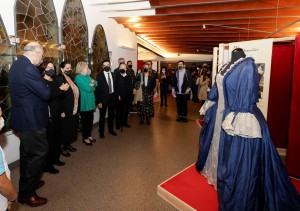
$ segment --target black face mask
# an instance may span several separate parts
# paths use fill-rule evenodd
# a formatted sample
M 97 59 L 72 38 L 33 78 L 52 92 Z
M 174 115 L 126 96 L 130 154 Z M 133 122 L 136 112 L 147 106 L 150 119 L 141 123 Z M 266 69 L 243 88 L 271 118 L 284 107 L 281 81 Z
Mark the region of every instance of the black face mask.
M 63 72 L 65 73 L 63 74 L 65 74 L 69 76 L 72 74 L 72 70 L 67 70 Z
M 48 69 L 50 70 L 45 70 L 45 74 L 50 77 L 53 77 L 55 73 L 56 72 L 52 69 Z
M 120 73 L 122 73 L 122 74 L 126 72 L 125 69 L 120 69 Z
M 103 69 L 105 70 L 103 71 L 109 72 L 110 71 L 110 67 L 105 66 Z
M 145 67 L 144 72 L 148 72 L 148 68 L 147 70 Z
M 132 65 L 128 65 L 129 68 L 132 69 Z

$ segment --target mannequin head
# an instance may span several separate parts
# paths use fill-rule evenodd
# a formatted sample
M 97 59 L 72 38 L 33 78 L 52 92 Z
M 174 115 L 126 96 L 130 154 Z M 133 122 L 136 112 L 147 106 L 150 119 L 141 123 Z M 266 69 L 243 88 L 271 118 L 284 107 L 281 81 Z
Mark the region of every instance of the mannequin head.
M 241 58 L 245 58 L 246 56 L 246 55 L 242 48 L 237 48 L 233 50 L 231 54 L 231 63 L 235 62 L 236 61 Z

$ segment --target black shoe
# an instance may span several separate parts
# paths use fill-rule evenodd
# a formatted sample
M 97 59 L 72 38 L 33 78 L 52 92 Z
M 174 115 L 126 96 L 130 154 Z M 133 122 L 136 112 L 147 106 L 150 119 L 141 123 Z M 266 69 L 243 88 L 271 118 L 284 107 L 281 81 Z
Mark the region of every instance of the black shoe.
M 88 146 L 93 146 L 93 144 L 88 138 L 89 142 L 87 142 L 85 138 L 84 140 L 83 138 L 83 143 L 87 145 Z
M 92 138 L 89 137 L 88 139 L 92 142 L 96 142 L 96 139 L 95 139 L 91 137 Z
M 102 139 L 105 138 L 104 133 L 100 133 L 99 137 Z
M 146 119 L 147 125 L 150 125 L 150 117 L 146 116 Z
M 132 127 L 128 124 L 124 124 L 126 125 L 123 125 L 123 127 L 130 128 Z
M 177 117 L 176 121 L 178 122 L 182 121 L 182 117 Z
M 63 148 L 61 148 L 60 153 L 62 155 L 65 157 L 69 157 L 72 155 L 70 153 Z
M 59 170 L 55 169 L 53 166 L 45 169 L 44 168 L 44 172 L 47 172 L 51 174 L 55 174 L 59 173 Z
M 182 122 L 187 122 L 187 118 L 186 117 L 182 117 L 182 121 L 181 119 Z
M 64 149 L 69 151 L 71 152 L 75 152 L 78 150 L 71 145 L 72 144 L 66 144 L 68 145 L 64 145 Z
M 117 133 L 114 131 L 110 131 L 109 133 L 114 136 L 117 136 Z
M 144 115 L 141 115 L 140 118 L 140 123 L 141 125 L 144 124 Z
M 59 161 L 59 160 L 55 162 L 54 161 L 54 165 L 61 166 L 65 165 L 65 162 Z

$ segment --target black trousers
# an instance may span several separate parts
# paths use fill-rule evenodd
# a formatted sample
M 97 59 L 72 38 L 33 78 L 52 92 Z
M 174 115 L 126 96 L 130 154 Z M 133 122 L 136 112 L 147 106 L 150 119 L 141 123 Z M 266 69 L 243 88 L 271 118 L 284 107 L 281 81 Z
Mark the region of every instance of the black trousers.
M 48 149 L 48 155 L 46 164 L 45 169 L 53 167 L 53 164 L 59 161 L 60 155 L 60 127 L 61 127 L 60 123 L 60 118 L 51 118 L 53 119 L 49 119 L 49 122 L 47 128 L 47 138 L 49 151 Z
M 187 117 L 187 102 L 189 95 L 185 94 L 176 94 L 176 100 L 178 115 L 180 117 Z
M 92 128 L 93 126 L 94 114 L 94 110 L 90 110 L 92 111 L 82 111 L 80 112 L 81 116 L 82 124 L 82 133 L 83 139 L 88 139 L 86 138 L 91 137 Z
M 45 129 L 34 131 L 18 131 L 17 133 L 20 139 L 20 169 L 19 192 L 19 198 L 30 197 L 36 195 L 36 188 L 39 181 L 41 177 L 47 158 L 48 149 L 48 145 L 46 133 L 46 127 Z
M 160 93 L 161 105 L 167 105 L 167 99 L 168 89 L 168 85 L 164 84 L 160 84 Z
M 79 119 L 78 115 L 74 115 L 70 116 L 67 116 L 63 118 L 61 118 L 60 139 L 60 144 L 63 145 L 67 145 L 77 140 L 78 129 Z
M 119 128 L 121 126 L 127 125 L 129 106 L 129 102 L 131 102 L 131 100 L 130 98 L 126 98 L 118 102 L 116 108 L 116 127 Z
M 108 108 L 108 132 L 113 131 L 114 127 L 113 128 L 115 115 L 116 103 L 115 94 L 113 93 L 109 95 L 107 103 L 102 103 L 102 108 L 98 110 L 100 110 L 99 128 L 99 133 L 104 133 L 105 127 L 105 121 L 106 111 Z

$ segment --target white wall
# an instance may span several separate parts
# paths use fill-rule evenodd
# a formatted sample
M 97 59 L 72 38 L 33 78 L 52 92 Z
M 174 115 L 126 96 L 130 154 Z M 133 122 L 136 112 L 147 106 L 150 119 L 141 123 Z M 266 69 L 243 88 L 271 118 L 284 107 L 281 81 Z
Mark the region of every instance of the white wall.
M 133 63 L 133 68 L 136 69 L 137 65 L 137 42 L 135 34 L 126 29 L 121 25 L 117 24 L 113 19 L 109 19 L 95 9 L 94 7 L 87 4 L 87 0 L 81 0 L 84 8 L 88 26 L 89 46 L 91 46 L 92 41 L 94 32 L 96 25 L 101 24 L 103 27 L 106 34 L 107 42 L 108 46 L 108 50 L 112 52 L 111 60 L 113 69 L 117 67 L 118 62 L 117 61 L 119 57 L 123 57 L 126 61 L 131 59 Z M 7 35 L 15 35 L 15 0 L 0 0 L 0 13 L 7 31 Z M 5 152 L 8 163 L 11 163 L 19 159 L 19 140 L 11 131 L 3 135 L 0 135 L 0 143 L 3 148 Z M 59 27 L 61 23 L 62 14 L 65 0 L 53 0 L 56 11 Z M 95 114 L 95 121 L 97 121 L 99 117 L 98 110 Z M 124 46 L 135 50 L 129 50 L 119 47 Z

